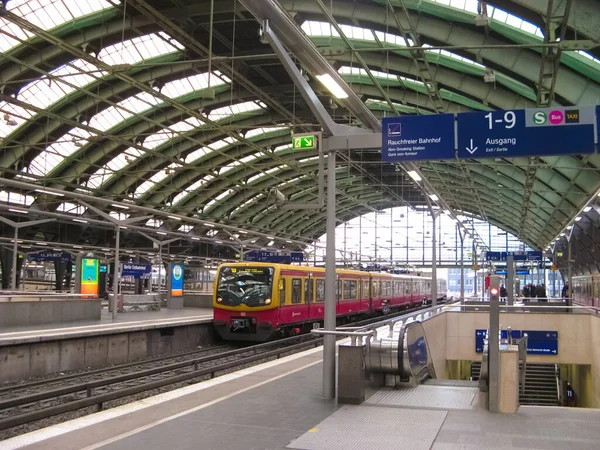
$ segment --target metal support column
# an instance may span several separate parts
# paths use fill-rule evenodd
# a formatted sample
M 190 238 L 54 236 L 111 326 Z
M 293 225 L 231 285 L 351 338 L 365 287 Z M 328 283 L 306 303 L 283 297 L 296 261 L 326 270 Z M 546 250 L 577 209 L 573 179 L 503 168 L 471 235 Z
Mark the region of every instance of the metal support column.
M 465 292 L 464 285 L 465 279 L 464 274 L 465 276 L 464 269 L 464 238 L 462 230 L 457 225 L 457 229 L 459 234 L 461 246 L 460 253 L 460 263 L 461 267 L 460 280 L 460 297 L 461 301 L 464 300 L 464 290 Z
M 507 293 L 507 305 L 514 305 L 514 297 L 515 285 L 514 281 L 515 275 L 514 258 L 512 254 L 507 255 L 507 281 L 506 285 Z
M 111 302 L 111 307 L 112 319 L 116 319 L 117 315 L 118 299 L 120 295 L 120 273 L 119 269 L 120 251 L 120 228 L 117 224 L 115 234 L 116 232 L 115 256 L 114 269 L 113 296 Z
M 478 293 L 478 285 L 477 270 L 474 270 L 474 297 L 477 297 Z M 477 257 L 476 248 L 474 244 L 473 245 L 472 253 L 473 263 L 473 267 L 477 266 Z
M 572 307 L 572 300 L 573 296 L 572 293 L 573 289 L 572 280 L 572 253 L 571 236 L 569 236 L 568 243 L 568 280 L 567 301 L 567 305 Z
M 336 262 L 335 253 L 336 249 L 335 240 L 336 214 L 336 174 L 335 170 L 336 162 L 336 153 L 333 151 L 328 153 L 327 170 L 327 197 L 326 212 L 327 216 L 326 225 L 326 266 L 324 329 L 327 331 L 335 331 L 336 325 Z M 334 335 L 325 335 L 323 347 L 323 396 L 327 399 L 331 399 L 335 398 L 336 392 L 336 341 Z M 327 143 L 324 143 L 325 147 L 323 151 L 327 151 Z
M 490 312 L 488 340 L 489 364 L 489 410 L 492 412 L 499 412 L 499 406 L 499 340 L 499 289 L 500 277 L 496 275 L 490 276 Z
M 14 233 L 13 255 L 12 260 L 11 283 L 11 290 L 16 291 L 17 289 L 17 273 L 18 267 L 17 269 L 18 261 L 18 234 L 19 228 L 15 226 Z
M 438 212 L 433 210 L 430 204 L 430 208 L 432 219 L 432 281 L 431 290 L 432 302 L 432 306 L 437 306 L 437 264 L 436 257 L 437 259 L 436 248 L 437 244 L 436 235 L 436 220 Z

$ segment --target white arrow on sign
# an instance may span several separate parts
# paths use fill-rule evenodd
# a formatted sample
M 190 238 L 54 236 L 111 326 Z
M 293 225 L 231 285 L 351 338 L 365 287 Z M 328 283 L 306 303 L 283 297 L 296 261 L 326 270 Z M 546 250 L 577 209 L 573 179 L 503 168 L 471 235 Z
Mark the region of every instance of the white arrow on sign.
M 470 142 L 470 148 L 468 147 L 466 147 L 466 150 L 470 152 L 470 154 L 473 154 L 476 150 L 477 152 L 478 147 L 473 147 L 473 139 L 471 139 Z
M 553 350 L 552 353 L 556 354 L 557 352 L 557 350 Z

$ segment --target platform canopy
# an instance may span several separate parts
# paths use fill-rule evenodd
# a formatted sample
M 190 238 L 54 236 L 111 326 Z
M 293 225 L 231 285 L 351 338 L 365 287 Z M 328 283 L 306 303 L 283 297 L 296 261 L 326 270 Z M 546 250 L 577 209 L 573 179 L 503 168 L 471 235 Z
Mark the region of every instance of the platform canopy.
M 321 130 L 317 120 L 270 45 L 263 43 L 259 34 L 261 23 L 250 10 L 251 0 L 3 0 L 0 6 L 0 213 L 15 220 L 43 217 L 55 217 L 57 222 L 24 230 L 31 239 L 108 247 L 114 236 L 100 232 L 91 223 L 101 215 L 68 195 L 58 196 L 43 191 L 54 188 L 100 199 L 97 203 L 86 197 L 85 203 L 120 218 L 153 216 L 139 223 L 149 234 L 178 232 L 191 236 L 181 250 L 193 253 L 203 241 L 212 249 L 237 247 L 243 240 L 248 246 L 297 249 L 325 233 L 325 209 L 291 210 L 278 207 L 269 193 L 275 187 L 291 202 L 313 203 L 318 195 L 318 158 L 315 150 L 292 148 L 292 134 Z M 300 0 L 264 0 L 263 8 L 282 10 L 291 24 L 307 36 L 311 45 L 292 57 L 336 123 L 370 127 L 343 99 L 337 99 L 317 78 L 306 59 L 323 58 L 375 117 L 596 104 L 600 98 L 599 2 L 592 0 Z M 599 270 L 590 264 L 600 256 L 593 231 L 599 220 L 595 198 L 600 188 L 600 155 L 437 161 L 417 163 L 420 172 L 451 209 L 482 219 L 516 235 L 533 248 L 561 248 L 565 240 L 554 241 L 573 223 L 578 249 L 573 251 L 581 270 Z M 337 155 L 337 219 L 342 222 L 367 212 L 403 205 L 423 205 L 427 199 L 420 186 L 399 166 L 381 162 L 381 151 L 356 149 Z M 148 243 L 136 234 L 125 245 Z M 112 206 L 110 201 L 131 205 L 130 210 Z M 12 236 L 10 227 L 4 228 L 4 236 Z M 227 249 L 214 254 L 231 255 Z

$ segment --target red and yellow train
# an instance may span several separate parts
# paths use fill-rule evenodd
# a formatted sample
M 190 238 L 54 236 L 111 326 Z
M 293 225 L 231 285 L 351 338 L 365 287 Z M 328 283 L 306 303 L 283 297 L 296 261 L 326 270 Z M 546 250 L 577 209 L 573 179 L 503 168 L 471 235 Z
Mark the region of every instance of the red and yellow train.
M 594 274 L 583 276 L 573 277 L 573 304 L 575 304 L 587 306 L 600 307 L 600 274 Z
M 267 263 L 232 263 L 220 265 L 216 276 L 213 302 L 214 310 L 214 326 L 221 337 L 226 340 L 265 341 L 272 338 L 298 334 L 310 330 L 314 323 L 323 322 L 325 293 L 325 268 Z M 337 270 L 337 296 L 336 311 L 339 322 L 347 322 L 360 316 L 379 314 L 412 306 L 431 303 L 431 278 L 347 270 Z

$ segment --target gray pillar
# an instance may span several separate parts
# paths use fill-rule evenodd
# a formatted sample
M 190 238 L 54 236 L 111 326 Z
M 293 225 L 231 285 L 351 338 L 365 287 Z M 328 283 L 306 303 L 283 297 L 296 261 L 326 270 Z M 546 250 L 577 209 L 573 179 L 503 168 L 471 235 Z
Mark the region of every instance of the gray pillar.
M 514 305 L 514 279 L 515 275 L 514 258 L 512 254 L 507 256 L 507 281 L 506 286 L 508 298 L 507 296 L 507 305 Z
M 573 289 L 572 282 L 572 253 L 571 236 L 568 240 L 568 285 L 569 283 L 567 298 L 567 305 L 571 306 L 572 304 L 572 300 L 573 296 L 572 293 Z
M 336 157 L 335 152 L 328 152 L 327 175 L 327 202 L 326 209 L 327 213 L 326 230 L 327 241 L 326 246 L 326 281 L 325 286 L 326 290 L 324 322 L 324 326 L 325 330 L 333 331 L 336 327 L 336 290 L 335 237 L 336 215 L 336 179 L 335 166 Z M 335 336 L 331 335 L 324 337 L 323 354 L 323 396 L 327 399 L 331 399 L 335 398 L 336 390 L 335 382 L 336 366 L 336 343 Z
M 120 279 L 121 277 L 119 268 L 120 264 L 120 228 L 117 224 L 116 229 L 116 234 L 115 257 L 114 269 L 113 292 L 113 296 L 111 301 L 112 317 L 115 320 L 117 316 L 117 309 L 118 299 L 120 295 Z
M 16 291 L 17 289 L 17 282 L 18 260 L 18 233 L 19 229 L 15 227 L 14 232 L 14 238 L 13 251 L 12 260 L 11 283 L 11 290 Z
M 478 293 L 478 283 L 477 272 L 478 271 L 474 270 L 474 297 L 477 297 Z M 472 252 L 473 258 L 473 266 L 477 266 L 477 257 L 475 245 L 473 245 L 473 254 Z
M 489 363 L 489 410 L 492 412 L 499 412 L 499 321 L 499 295 L 490 295 L 490 308 L 489 331 L 488 339 Z M 490 294 L 495 288 L 499 293 L 499 287 L 500 277 L 495 275 L 490 277 Z
M 432 219 L 432 284 L 431 288 L 432 302 L 432 306 L 437 306 L 437 273 L 436 248 L 437 244 L 436 235 L 436 216 L 437 212 L 435 212 L 430 208 Z
M 463 234 L 461 230 L 459 228 L 459 235 L 461 244 L 460 255 L 461 272 L 460 275 L 460 299 L 464 301 L 464 290 L 465 292 L 464 285 L 465 279 L 464 274 L 465 276 L 464 269 L 464 247 L 463 242 L 464 244 Z

